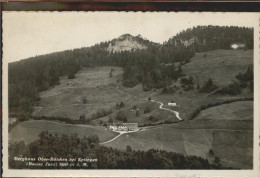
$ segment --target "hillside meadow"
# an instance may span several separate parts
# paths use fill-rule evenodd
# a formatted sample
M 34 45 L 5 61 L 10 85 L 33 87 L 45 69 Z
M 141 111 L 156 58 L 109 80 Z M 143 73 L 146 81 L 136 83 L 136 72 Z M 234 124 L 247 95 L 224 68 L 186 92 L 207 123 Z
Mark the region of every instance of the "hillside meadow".
M 151 148 L 161 149 L 169 151 L 173 151 L 187 155 L 194 155 L 203 157 L 213 161 L 215 157 L 219 157 L 222 165 L 238 168 L 252 168 L 253 151 L 253 110 L 251 101 L 244 101 L 242 102 L 236 102 L 210 108 L 205 110 L 194 120 L 182 122 L 176 124 L 160 125 L 161 126 L 148 127 L 141 131 L 136 133 L 132 133 L 123 135 L 117 139 L 104 145 L 120 149 L 124 149 L 128 145 L 137 150 L 147 150 Z M 213 155 L 209 155 L 209 150 L 213 150 Z M 228 113 L 222 113 L 228 109 Z M 227 117 L 228 115 L 232 115 L 232 117 Z

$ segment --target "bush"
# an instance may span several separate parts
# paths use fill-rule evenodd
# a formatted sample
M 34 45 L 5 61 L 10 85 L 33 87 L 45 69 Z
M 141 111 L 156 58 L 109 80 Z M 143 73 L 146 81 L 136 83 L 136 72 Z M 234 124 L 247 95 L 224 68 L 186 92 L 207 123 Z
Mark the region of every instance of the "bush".
M 120 108 L 124 107 L 125 106 L 124 102 L 121 102 L 119 106 L 120 106 Z
M 113 120 L 110 116 L 108 122 L 111 123 L 113 123 Z
M 119 104 L 117 102 L 116 107 L 118 109 L 120 109 L 125 106 L 125 103 L 121 101 Z
M 85 104 L 88 102 L 88 101 L 86 97 L 83 97 L 82 101 L 84 105 Z
M 211 148 L 209 151 L 209 155 L 213 156 L 214 154 L 213 150 Z
M 150 107 L 147 106 L 144 110 L 144 114 L 148 113 L 152 112 L 151 111 Z
M 154 122 L 158 121 L 159 119 L 156 117 L 151 115 L 148 117 L 149 121 Z
M 86 122 L 86 118 L 84 114 L 79 117 L 79 121 L 83 124 L 87 123 Z
M 136 115 L 135 113 L 136 117 L 137 117 L 141 116 L 140 115 L 139 111 L 137 109 L 136 111 Z
M 123 112 L 119 111 L 116 117 L 116 118 L 118 121 L 127 122 L 127 118 Z
M 181 78 L 181 84 L 186 85 L 193 85 L 193 78 L 191 76 L 188 78 Z
M 208 93 L 213 91 L 217 89 L 218 87 L 214 84 L 213 83 L 212 79 L 211 78 L 206 82 L 205 83 L 199 91 L 200 92 L 204 92 Z
M 132 149 L 130 145 L 127 145 L 126 148 L 127 153 L 128 152 L 132 152 Z

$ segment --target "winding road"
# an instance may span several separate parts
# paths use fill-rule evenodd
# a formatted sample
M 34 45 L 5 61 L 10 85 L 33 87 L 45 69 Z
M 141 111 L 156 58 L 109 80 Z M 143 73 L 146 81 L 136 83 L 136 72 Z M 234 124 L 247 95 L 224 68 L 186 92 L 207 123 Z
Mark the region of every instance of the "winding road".
M 168 111 L 175 114 L 177 119 L 179 120 L 183 120 L 180 118 L 180 116 L 179 112 L 176 111 L 168 108 L 164 108 L 163 106 L 164 104 L 162 102 L 154 100 L 151 100 L 151 102 L 155 102 L 160 104 L 159 109 Z M 127 93 L 123 92 L 125 91 L 120 90 L 118 86 L 114 89 L 117 89 L 115 90 L 122 94 L 125 94 L 129 96 L 134 96 L 132 97 L 138 98 L 137 96 Z M 155 92 L 150 95 L 149 96 L 153 95 Z M 148 101 L 146 98 L 145 101 Z
M 179 112 L 176 111 L 168 108 L 164 108 L 163 106 L 164 104 L 163 103 L 159 101 L 151 100 L 151 102 L 155 102 L 160 104 L 159 109 L 165 110 L 175 114 L 177 119 L 182 120 L 179 115 Z
M 164 104 L 162 102 L 154 100 L 149 100 L 152 102 L 158 103 L 160 104 L 159 109 L 168 111 L 175 114 L 175 115 L 178 120 L 182 120 L 182 118 L 180 118 L 180 116 L 179 112 L 176 111 L 168 108 L 164 108 L 163 106 Z M 113 141 L 118 138 L 122 135 L 128 133 L 132 133 L 137 132 L 144 131 L 147 129 L 141 129 L 143 130 L 129 131 L 130 132 L 122 131 L 117 131 L 119 132 L 115 131 L 120 134 L 115 137 L 105 142 L 99 143 L 101 144 L 105 144 Z M 115 90 L 122 94 L 125 94 L 129 96 L 134 96 L 132 97 L 138 98 L 138 97 L 120 90 L 117 86 L 115 89 L 117 89 Z M 145 101 L 148 101 L 146 98 Z M 154 94 L 153 92 L 150 96 L 153 94 Z

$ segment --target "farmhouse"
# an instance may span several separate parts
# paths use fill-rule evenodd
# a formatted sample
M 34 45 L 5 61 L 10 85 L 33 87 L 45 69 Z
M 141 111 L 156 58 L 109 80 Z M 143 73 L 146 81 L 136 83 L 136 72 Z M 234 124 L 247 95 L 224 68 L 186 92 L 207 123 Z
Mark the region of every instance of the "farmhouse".
M 169 101 L 168 106 L 176 106 L 176 103 L 172 103 L 170 102 Z
M 138 130 L 138 123 L 123 123 L 123 126 L 127 127 L 128 132 L 129 131 L 133 131 Z
M 122 124 L 117 126 L 115 125 L 110 125 L 108 126 L 108 130 L 115 131 L 134 131 L 138 130 L 138 123 L 122 123 Z

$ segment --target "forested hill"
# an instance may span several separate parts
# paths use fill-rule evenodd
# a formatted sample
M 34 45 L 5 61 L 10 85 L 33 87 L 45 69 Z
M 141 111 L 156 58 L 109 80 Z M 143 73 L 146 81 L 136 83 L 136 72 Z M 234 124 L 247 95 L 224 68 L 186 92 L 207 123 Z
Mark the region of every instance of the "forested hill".
M 51 87 L 59 83 L 59 77 L 66 75 L 70 79 L 74 78 L 76 73 L 83 67 L 111 65 L 119 66 L 124 68 L 123 83 L 126 87 L 131 87 L 142 82 L 144 90 L 149 90 L 152 88 L 162 88 L 168 85 L 172 79 L 176 79 L 182 75 L 182 71 L 181 67 L 176 67 L 174 63 L 178 62 L 187 63 L 193 57 L 194 53 L 203 50 L 208 50 L 221 48 L 228 49 L 229 45 L 234 42 L 246 43 L 248 48 L 253 48 L 253 30 L 248 28 L 230 27 L 212 27 L 198 27 L 184 31 L 172 38 L 166 43 L 162 45 L 151 42 L 139 36 L 132 36 L 128 34 L 123 35 L 113 40 L 95 45 L 91 47 L 63 51 L 45 55 L 37 56 L 9 64 L 9 111 L 12 113 L 32 113 L 32 106 L 36 104 L 39 99 L 38 93 Z M 176 41 L 184 39 L 191 39 L 195 39 L 191 45 L 185 45 Z
M 230 26 L 232 27 L 209 26 L 196 26 L 198 27 L 190 28 L 179 33 L 175 36 L 168 40 L 168 41 L 165 45 L 165 46 L 169 45 L 175 47 L 182 45 L 187 47 L 188 46 L 192 47 L 197 52 L 212 50 L 217 49 L 231 49 L 231 45 L 234 44 L 244 44 L 246 48 L 251 49 L 253 48 L 253 28 L 239 27 Z

